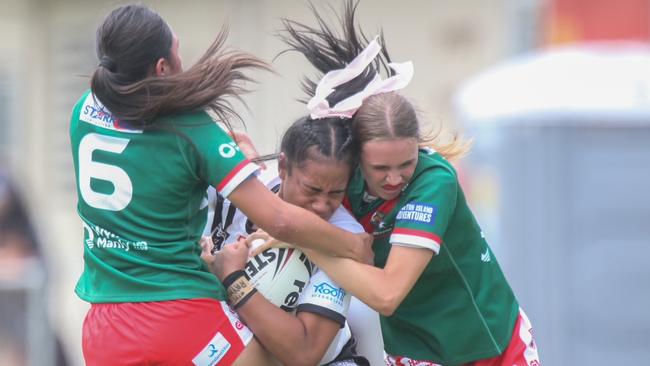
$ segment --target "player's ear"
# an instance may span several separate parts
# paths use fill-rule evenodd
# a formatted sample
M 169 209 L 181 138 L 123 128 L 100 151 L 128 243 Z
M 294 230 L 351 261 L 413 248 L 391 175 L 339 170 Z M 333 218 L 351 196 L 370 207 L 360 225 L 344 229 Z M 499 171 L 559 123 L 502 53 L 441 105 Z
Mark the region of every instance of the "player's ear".
M 285 180 L 288 175 L 288 173 L 289 163 L 285 153 L 284 152 L 280 152 L 278 156 L 278 174 L 280 178 L 280 179 Z
M 164 76 L 170 72 L 170 66 L 169 61 L 168 61 L 164 58 L 160 57 L 157 62 L 154 69 L 155 75 L 159 77 Z

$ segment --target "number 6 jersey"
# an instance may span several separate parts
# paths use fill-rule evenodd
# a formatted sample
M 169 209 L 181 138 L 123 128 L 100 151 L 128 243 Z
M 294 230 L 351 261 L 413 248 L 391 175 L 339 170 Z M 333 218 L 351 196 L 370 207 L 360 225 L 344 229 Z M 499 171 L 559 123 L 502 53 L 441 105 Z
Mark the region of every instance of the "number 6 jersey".
M 207 269 L 200 257 L 201 248 L 198 243 L 206 221 L 207 203 L 206 190 L 209 184 L 226 197 L 243 181 L 258 168 L 246 160 L 230 137 L 203 110 L 160 118 L 144 131 L 131 128 L 111 114 L 88 90 L 75 105 L 71 120 L 70 133 L 78 196 L 78 212 L 84 226 L 84 269 L 75 291 L 82 300 L 94 303 L 117 302 L 137 302 L 197 298 L 224 299 L 223 287 Z

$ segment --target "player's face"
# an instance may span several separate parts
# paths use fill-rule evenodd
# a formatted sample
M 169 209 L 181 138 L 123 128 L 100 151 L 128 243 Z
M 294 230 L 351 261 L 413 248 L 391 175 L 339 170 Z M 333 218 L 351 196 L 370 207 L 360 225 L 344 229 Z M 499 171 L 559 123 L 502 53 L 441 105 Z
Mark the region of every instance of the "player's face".
M 279 171 L 282 182 L 280 193 L 280 197 L 288 202 L 313 212 L 325 220 L 329 219 L 340 205 L 344 196 L 350 176 L 350 168 L 346 163 L 323 158 L 316 160 L 309 159 L 298 165 L 292 165 L 290 174 L 286 161 L 279 164 Z
M 418 141 L 414 138 L 395 138 L 393 139 L 386 139 L 372 140 L 363 144 L 361 151 L 361 167 L 367 186 L 368 193 L 386 200 L 390 200 L 398 196 L 408 183 L 414 173 L 418 158 Z

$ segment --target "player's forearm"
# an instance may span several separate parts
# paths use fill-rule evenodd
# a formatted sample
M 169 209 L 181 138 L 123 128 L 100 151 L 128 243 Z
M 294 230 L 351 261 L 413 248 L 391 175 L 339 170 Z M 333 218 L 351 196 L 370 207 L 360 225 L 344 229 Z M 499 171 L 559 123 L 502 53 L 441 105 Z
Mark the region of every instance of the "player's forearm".
M 339 258 L 328 256 L 316 251 L 306 249 L 304 251 L 311 261 L 324 271 L 337 283 L 347 291 L 378 312 L 384 315 L 390 315 L 400 303 L 404 296 L 400 290 L 395 284 L 395 279 L 387 276 L 384 270 L 373 266 L 357 262 L 353 260 L 345 258 Z
M 379 268 L 344 258 L 333 258 L 311 250 L 304 250 L 305 254 L 319 267 L 323 270 L 335 281 L 346 290 L 366 304 L 383 315 L 390 316 L 411 290 L 433 256 L 434 252 L 425 248 L 417 248 L 393 245 L 384 268 Z
M 323 356 L 328 346 L 316 346 L 302 321 L 291 313 L 287 313 L 266 300 L 261 294 L 257 293 L 236 311 L 253 332 L 262 345 L 279 361 L 286 366 L 316 365 Z
M 292 218 L 290 223 L 295 231 L 287 230 L 288 240 L 278 237 L 276 238 L 282 241 L 285 241 L 303 248 L 316 250 L 327 255 L 348 258 L 359 260 L 363 259 L 362 247 L 359 244 L 359 240 L 356 235 L 332 225 L 321 219 L 312 213 L 291 205 L 287 204 L 289 210 L 297 209 L 291 216 Z
M 256 179 L 248 179 L 232 192 L 228 198 L 247 216 L 261 228 L 275 238 L 302 247 L 315 249 L 331 255 L 362 260 L 364 253 L 361 237 L 331 225 L 311 212 L 285 202 L 269 191 Z

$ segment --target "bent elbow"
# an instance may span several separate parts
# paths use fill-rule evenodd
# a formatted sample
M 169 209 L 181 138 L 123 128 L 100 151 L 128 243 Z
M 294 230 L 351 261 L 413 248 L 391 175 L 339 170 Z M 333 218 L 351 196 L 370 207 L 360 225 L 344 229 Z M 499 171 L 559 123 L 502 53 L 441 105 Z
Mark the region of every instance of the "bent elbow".
M 378 305 L 375 310 L 382 315 L 387 317 L 393 315 L 400 303 L 398 297 L 389 293 L 378 299 Z
M 378 313 L 379 313 L 383 316 L 388 317 L 392 315 L 396 309 L 396 307 L 388 305 L 383 305 L 377 309 Z

